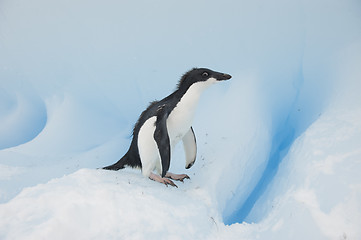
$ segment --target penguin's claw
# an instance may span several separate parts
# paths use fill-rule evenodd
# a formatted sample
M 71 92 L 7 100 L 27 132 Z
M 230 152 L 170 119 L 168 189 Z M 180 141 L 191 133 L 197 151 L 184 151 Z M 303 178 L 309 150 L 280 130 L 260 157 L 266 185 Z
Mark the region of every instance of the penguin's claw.
M 174 183 L 173 181 L 165 177 L 164 178 L 155 174 L 151 173 L 149 177 L 150 179 L 164 184 L 168 187 L 168 185 L 170 185 L 174 187 L 178 187 L 177 188 L 179 187 L 175 184 Z
M 165 176 L 167 178 L 173 179 L 174 180 L 183 182 L 185 178 L 186 179 L 190 179 L 190 177 L 186 174 L 176 174 L 169 172 L 167 172 Z
M 166 178 L 162 178 L 164 179 L 164 182 L 163 182 L 166 186 L 170 185 L 177 188 L 179 187 L 175 184 L 174 183 L 172 180 Z

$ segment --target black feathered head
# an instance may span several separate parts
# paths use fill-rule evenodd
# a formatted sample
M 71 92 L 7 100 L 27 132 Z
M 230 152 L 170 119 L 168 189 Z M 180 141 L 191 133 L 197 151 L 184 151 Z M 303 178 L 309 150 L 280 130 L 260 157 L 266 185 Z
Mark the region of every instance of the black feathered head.
M 206 68 L 194 68 L 184 74 L 180 80 L 177 86 L 178 89 L 184 88 L 188 88 L 193 84 L 199 82 L 201 82 L 208 86 L 209 85 L 218 81 L 222 81 L 227 80 L 231 78 L 231 75 L 214 71 Z

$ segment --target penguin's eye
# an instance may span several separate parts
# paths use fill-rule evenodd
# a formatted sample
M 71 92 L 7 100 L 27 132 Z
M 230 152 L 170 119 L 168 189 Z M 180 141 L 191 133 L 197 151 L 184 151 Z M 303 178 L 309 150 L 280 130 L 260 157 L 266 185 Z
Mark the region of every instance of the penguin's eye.
M 202 77 L 208 77 L 209 75 L 207 72 L 203 72 L 202 75 Z

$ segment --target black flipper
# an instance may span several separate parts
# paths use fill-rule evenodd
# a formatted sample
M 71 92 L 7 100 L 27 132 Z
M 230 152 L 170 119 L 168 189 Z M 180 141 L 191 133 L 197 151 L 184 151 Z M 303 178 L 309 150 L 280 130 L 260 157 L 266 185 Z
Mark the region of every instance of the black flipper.
M 164 106 L 161 106 L 157 109 L 157 114 L 156 127 L 154 133 L 154 138 L 157 144 L 161 159 L 162 169 L 162 177 L 165 177 L 166 174 L 169 169 L 170 165 L 170 157 L 171 153 L 170 148 L 170 141 L 167 128 L 167 123 L 166 125 L 168 115 L 167 115 L 165 111 Z

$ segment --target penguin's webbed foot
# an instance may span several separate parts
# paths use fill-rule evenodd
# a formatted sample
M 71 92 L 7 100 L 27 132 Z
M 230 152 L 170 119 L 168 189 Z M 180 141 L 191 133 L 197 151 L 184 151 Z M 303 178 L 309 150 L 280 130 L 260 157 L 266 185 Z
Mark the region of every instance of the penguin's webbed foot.
M 186 174 L 176 174 L 169 172 L 167 172 L 165 176 L 167 178 L 173 179 L 174 180 L 183 182 L 184 179 L 190 179 L 190 177 Z
M 174 187 L 178 187 L 177 188 L 179 187 L 175 184 L 174 183 L 173 181 L 165 177 L 162 177 L 155 174 L 151 173 L 149 177 L 151 180 L 159 182 L 165 184 L 166 186 L 170 185 Z

